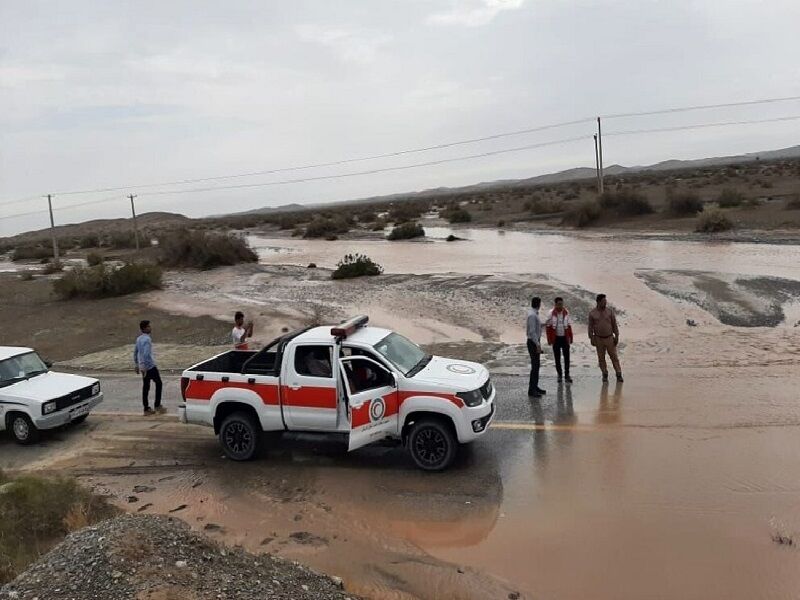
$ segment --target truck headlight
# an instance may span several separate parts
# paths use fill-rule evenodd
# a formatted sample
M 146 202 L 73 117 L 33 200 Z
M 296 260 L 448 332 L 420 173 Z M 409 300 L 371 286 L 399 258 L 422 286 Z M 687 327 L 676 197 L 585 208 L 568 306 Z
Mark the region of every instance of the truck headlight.
M 100 393 L 100 383 L 98 382 L 92 386 L 91 394 L 94 396 Z
M 42 414 L 45 415 L 49 414 L 55 411 L 56 409 L 56 402 L 54 401 L 50 401 L 45 403 L 42 405 Z
M 460 392 L 455 395 L 462 399 L 467 406 L 472 407 L 479 406 L 483 401 L 483 397 L 479 389 L 466 392 Z

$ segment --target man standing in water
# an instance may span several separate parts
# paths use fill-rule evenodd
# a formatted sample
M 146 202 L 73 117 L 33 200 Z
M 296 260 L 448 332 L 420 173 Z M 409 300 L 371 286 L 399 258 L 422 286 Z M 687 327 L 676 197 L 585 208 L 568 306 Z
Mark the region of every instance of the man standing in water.
M 610 356 L 616 375 L 617 382 L 623 382 L 623 377 L 617 351 L 619 340 L 619 331 L 616 318 L 611 308 L 607 306 L 606 294 L 598 294 L 596 298 L 596 307 L 590 311 L 588 318 L 588 332 L 591 345 L 595 347 L 598 355 L 598 362 L 604 382 L 608 382 L 608 372 L 606 360 L 606 352 Z
M 153 357 L 151 334 L 152 328 L 149 320 L 141 320 L 140 325 L 141 333 L 136 341 L 133 355 L 136 373 L 142 375 L 143 381 L 142 396 L 144 415 L 167 412 L 165 408 L 161 406 L 162 392 L 162 381 Z M 155 411 L 149 407 L 149 393 L 151 380 L 155 383 Z
M 558 383 L 562 382 L 562 374 L 564 380 L 568 383 L 572 382 L 570 375 L 570 346 L 573 341 L 573 335 L 569 313 L 564 304 L 563 298 L 557 297 L 554 302 L 554 308 L 546 322 L 546 331 L 548 343 L 553 347 L 554 356 L 558 378 Z M 562 373 L 561 356 L 563 352 L 564 360 L 564 369 Z
M 533 297 L 531 301 L 531 309 L 528 314 L 526 326 L 527 338 L 527 347 L 530 357 L 531 363 L 531 367 L 528 390 L 528 395 L 537 398 L 541 396 L 547 392 L 538 386 L 540 366 L 540 357 L 542 352 L 541 343 L 541 331 L 542 327 L 538 312 L 541 305 L 541 299 L 538 297 Z

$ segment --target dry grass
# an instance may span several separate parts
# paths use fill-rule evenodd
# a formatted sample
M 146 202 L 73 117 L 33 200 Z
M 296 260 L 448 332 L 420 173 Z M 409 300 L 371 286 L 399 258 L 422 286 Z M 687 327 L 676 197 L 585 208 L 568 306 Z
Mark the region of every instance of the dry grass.
M 115 515 L 118 511 L 102 498 L 79 486 L 75 480 L 64 478 L 49 479 L 29 476 L 13 479 L 7 478 L 0 470 L 0 585 L 9 581 L 40 555 L 46 552 L 69 532 Z

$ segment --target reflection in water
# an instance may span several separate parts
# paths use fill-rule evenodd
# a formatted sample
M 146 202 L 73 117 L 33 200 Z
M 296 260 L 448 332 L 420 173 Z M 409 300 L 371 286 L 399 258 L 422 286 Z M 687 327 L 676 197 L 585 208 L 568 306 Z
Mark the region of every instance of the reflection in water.
M 596 424 L 616 424 L 620 422 L 621 418 L 621 407 L 623 383 L 618 382 L 615 384 L 613 394 L 609 398 L 609 382 L 604 382 L 601 388 L 598 411 L 595 418 Z
M 578 421 L 573 409 L 572 386 L 568 385 L 559 384 L 557 392 L 556 415 L 553 423 L 569 425 L 574 424 Z

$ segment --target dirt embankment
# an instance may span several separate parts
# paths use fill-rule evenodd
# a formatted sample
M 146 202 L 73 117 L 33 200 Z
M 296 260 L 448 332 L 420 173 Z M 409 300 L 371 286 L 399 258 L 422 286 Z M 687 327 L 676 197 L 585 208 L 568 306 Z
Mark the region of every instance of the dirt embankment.
M 93 598 L 113 600 L 190 600 L 229 598 L 241 599 L 340 600 L 353 597 L 342 592 L 341 581 L 311 571 L 297 564 L 269 555 L 253 555 L 241 549 L 228 549 L 191 531 L 185 523 L 169 517 L 155 516 L 125 516 L 115 518 L 70 534 L 67 539 L 35 563 L 14 581 L 0 590 L 0 599 L 26 599 L 71 600 L 77 598 Z

